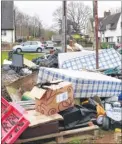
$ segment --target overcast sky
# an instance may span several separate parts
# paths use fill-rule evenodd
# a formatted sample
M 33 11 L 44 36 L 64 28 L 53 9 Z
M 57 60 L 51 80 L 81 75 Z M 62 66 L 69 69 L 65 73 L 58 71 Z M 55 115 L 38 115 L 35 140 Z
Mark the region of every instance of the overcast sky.
M 62 6 L 62 1 L 15 1 L 14 4 L 22 11 L 30 15 L 30 16 L 37 15 L 38 15 L 43 22 L 43 25 L 49 27 L 53 24 L 53 17 L 52 15 L 54 11 L 55 11 L 57 7 Z M 107 11 L 111 9 L 112 8 L 116 8 L 121 7 L 121 1 L 112 1 L 108 0 L 110 1 L 98 1 L 98 13 L 99 17 L 102 17 L 105 10 L 106 11 Z M 87 5 L 92 8 L 92 1 L 81 1 L 86 5 Z

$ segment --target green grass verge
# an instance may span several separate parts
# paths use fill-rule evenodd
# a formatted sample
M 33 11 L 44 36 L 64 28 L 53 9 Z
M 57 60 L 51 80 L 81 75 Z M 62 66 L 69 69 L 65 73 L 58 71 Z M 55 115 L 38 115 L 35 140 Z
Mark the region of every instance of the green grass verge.
M 39 57 L 43 55 L 43 53 L 21 53 L 25 56 L 23 57 L 28 59 L 29 60 L 33 60 L 31 59 L 35 58 Z M 1 63 L 3 64 L 4 59 L 8 59 L 8 52 L 7 51 L 3 51 L 1 54 Z

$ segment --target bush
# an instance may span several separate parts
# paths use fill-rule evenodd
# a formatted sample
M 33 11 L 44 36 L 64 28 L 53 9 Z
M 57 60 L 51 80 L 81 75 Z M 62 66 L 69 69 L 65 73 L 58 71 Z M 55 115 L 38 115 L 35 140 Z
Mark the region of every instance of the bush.
M 108 44 L 107 42 L 102 42 L 101 45 L 102 50 L 103 49 L 107 49 L 109 45 Z

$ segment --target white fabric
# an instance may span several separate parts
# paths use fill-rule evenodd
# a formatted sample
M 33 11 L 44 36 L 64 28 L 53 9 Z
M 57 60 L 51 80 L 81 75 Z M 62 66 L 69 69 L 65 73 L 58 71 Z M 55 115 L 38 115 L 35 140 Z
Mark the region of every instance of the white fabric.
M 4 59 L 3 64 L 7 64 L 11 65 L 12 63 L 12 61 L 7 61 L 9 60 Z

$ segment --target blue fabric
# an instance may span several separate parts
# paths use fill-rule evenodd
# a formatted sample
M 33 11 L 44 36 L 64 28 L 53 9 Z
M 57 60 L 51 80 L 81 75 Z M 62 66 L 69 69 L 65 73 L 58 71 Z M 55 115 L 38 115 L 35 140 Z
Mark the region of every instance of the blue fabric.
M 122 93 L 121 93 L 118 98 L 119 101 L 122 101 Z

